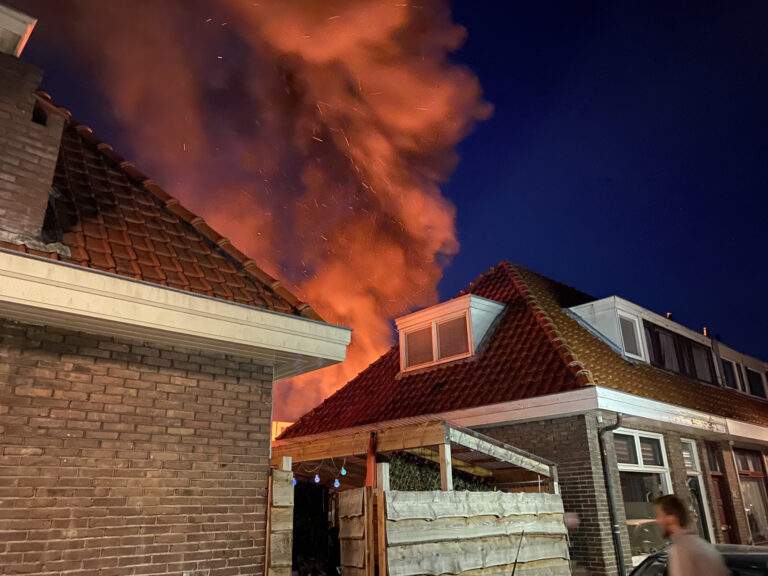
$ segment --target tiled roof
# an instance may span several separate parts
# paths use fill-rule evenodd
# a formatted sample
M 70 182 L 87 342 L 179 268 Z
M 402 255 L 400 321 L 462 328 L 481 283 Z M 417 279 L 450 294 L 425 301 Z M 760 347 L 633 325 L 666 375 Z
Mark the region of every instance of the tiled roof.
M 319 316 L 213 229 L 201 218 L 188 210 L 109 146 L 96 139 L 88 127 L 73 122 L 68 112 L 63 111 L 69 119 L 64 128 L 50 202 L 43 233 L 44 240 L 49 243 L 59 242 L 69 249 L 70 256 L 57 252 L 38 252 L 22 245 L 0 242 L 0 246 L 124 276 L 251 306 L 320 320 Z
M 519 266 L 503 261 L 471 283 L 463 293 L 472 293 L 507 304 L 504 312 L 477 356 L 469 360 L 459 361 L 405 375 L 400 374 L 399 346 L 395 346 L 345 386 L 285 431 L 280 438 L 290 438 L 400 418 L 431 414 L 557 393 L 595 384 L 660 401 L 761 425 L 768 426 L 768 403 L 731 390 L 690 380 L 641 363 L 628 362 L 563 310 L 590 301 L 594 298 Z

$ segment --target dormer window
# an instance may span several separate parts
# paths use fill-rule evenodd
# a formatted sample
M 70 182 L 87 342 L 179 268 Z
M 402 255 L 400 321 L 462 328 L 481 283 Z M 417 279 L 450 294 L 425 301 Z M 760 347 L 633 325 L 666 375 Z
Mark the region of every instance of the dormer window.
M 400 334 L 401 360 L 401 370 L 405 372 L 411 370 L 471 356 L 475 353 L 491 325 L 503 308 L 503 304 L 472 295 L 466 295 L 397 319 L 396 323 Z

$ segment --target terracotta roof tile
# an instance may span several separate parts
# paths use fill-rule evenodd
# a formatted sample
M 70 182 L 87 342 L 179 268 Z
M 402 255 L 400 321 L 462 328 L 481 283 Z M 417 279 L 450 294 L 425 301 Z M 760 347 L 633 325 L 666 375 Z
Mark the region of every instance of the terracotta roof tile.
M 245 304 L 320 320 L 316 313 L 286 290 L 275 291 L 270 285 L 274 281 L 198 216 L 187 209 L 135 166 L 93 135 L 91 128 L 70 121 L 65 125 L 53 183 L 56 193 L 51 195 L 50 203 L 55 215 L 56 229 L 45 230 L 44 234 L 67 246 L 72 255 L 60 258 L 67 262 Z M 1 247 L 26 252 L 25 247 L 8 243 L 0 243 Z M 57 258 L 56 253 L 43 253 L 45 257 Z
M 395 419 L 430 414 L 558 393 L 596 384 L 660 401 L 768 427 L 768 402 L 730 390 L 684 378 L 644 364 L 628 362 L 563 310 L 593 300 L 590 296 L 508 262 L 503 262 L 475 279 L 462 293 L 471 293 L 507 304 L 500 320 L 477 356 L 472 359 L 449 363 L 407 374 L 400 374 L 400 352 L 397 344 L 342 388 L 284 432 L 281 438 L 289 438 Z

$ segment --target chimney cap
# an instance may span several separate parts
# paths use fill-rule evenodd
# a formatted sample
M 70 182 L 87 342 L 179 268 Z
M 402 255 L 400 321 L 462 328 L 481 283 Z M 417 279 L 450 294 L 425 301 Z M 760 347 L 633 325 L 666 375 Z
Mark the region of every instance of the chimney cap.
M 37 19 L 4 5 L 0 3 L 0 52 L 18 57 L 20 56 L 32 31 L 37 23 Z

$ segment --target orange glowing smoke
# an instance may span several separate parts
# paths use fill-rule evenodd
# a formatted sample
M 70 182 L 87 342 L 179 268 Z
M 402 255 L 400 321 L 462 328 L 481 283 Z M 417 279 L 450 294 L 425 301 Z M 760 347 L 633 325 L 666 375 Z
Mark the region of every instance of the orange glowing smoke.
M 389 318 L 434 301 L 443 267 L 457 251 L 454 208 L 438 189 L 456 164 L 455 146 L 490 109 L 482 102 L 479 84 L 469 71 L 448 61 L 447 55 L 461 44 L 465 31 L 452 23 L 445 2 L 398 3 L 391 0 L 282 0 L 197 2 L 188 0 L 60 1 L 55 3 L 32 0 L 15 4 L 41 19 L 32 42 L 52 41 L 78 57 L 77 80 L 102 92 L 109 121 L 116 122 L 136 163 L 274 275 L 285 280 L 326 319 L 355 329 L 345 364 L 277 385 L 275 415 L 282 420 L 295 419 L 334 391 L 389 347 L 394 337 Z M 85 122 L 94 114 L 63 101 Z

